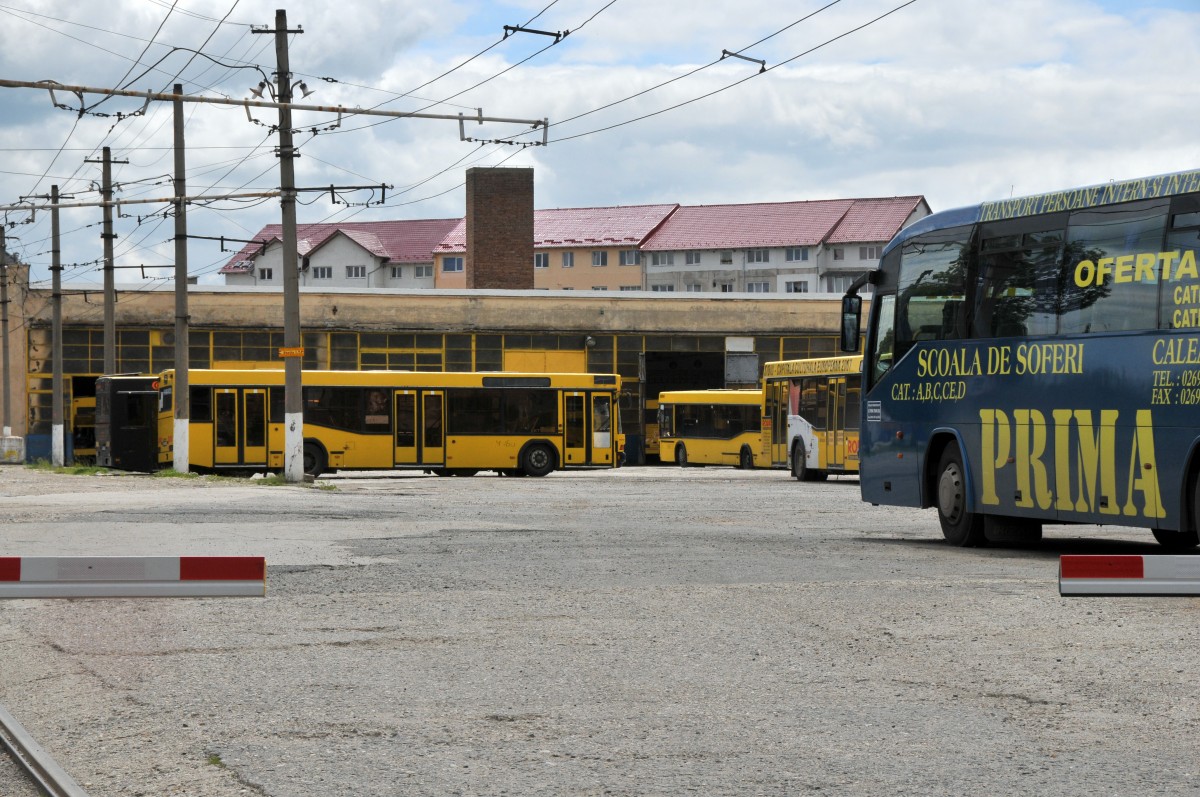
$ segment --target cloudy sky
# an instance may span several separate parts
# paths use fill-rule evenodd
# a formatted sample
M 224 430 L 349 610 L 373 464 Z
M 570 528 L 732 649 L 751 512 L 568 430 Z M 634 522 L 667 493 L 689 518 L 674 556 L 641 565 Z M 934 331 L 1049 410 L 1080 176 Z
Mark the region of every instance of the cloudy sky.
M 935 211 L 985 200 L 1200 167 L 1200 105 L 1195 95 L 1200 66 L 1200 5 L 1193 0 L 698 0 L 294 0 L 289 4 L 259 0 L 0 0 L 0 79 L 162 92 L 179 81 L 189 95 L 243 99 L 276 62 L 273 29 L 277 7 L 288 12 L 291 72 L 316 92 L 303 102 L 319 105 L 550 120 L 548 147 L 524 147 L 492 141 L 541 141 L 518 123 L 469 124 L 463 143 L 457 121 L 295 114 L 299 187 L 389 185 L 383 206 L 379 192 L 344 191 L 336 205 L 327 193 L 302 193 L 299 222 L 459 217 L 466 168 L 497 165 L 533 167 L 537 208 L 663 203 L 708 204 L 921 194 Z M 38 89 L 1 88 L 0 202 L 9 206 L 57 187 L 74 202 L 98 201 L 101 147 L 111 147 L 118 199 L 147 199 L 172 194 L 172 106 L 93 94 L 77 95 Z M 210 196 L 278 189 L 276 112 L 210 104 L 186 105 L 187 194 Z M 126 206 L 115 224 L 119 284 L 172 276 L 174 227 L 162 204 Z M 280 217 L 278 199 L 201 201 L 189 208 L 189 233 L 245 240 Z M 63 278 L 72 283 L 101 282 L 101 208 L 61 210 Z M 6 243 L 46 281 L 51 260 L 50 213 L 9 210 Z M 230 256 L 217 241 L 198 239 L 189 244 L 189 271 L 203 283 L 221 283 L 215 272 Z M 505 25 L 569 34 L 558 39 L 530 32 L 505 36 Z M 763 60 L 766 65 L 721 57 L 723 49 Z

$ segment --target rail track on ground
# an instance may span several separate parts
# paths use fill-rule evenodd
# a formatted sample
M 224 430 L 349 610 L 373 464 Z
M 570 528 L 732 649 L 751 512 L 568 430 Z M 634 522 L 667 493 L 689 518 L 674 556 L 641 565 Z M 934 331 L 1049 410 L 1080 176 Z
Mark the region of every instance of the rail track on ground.
M 4 707 L 0 705 L 0 745 L 27 776 L 32 784 L 48 797 L 87 797 L 86 792 L 57 764 Z

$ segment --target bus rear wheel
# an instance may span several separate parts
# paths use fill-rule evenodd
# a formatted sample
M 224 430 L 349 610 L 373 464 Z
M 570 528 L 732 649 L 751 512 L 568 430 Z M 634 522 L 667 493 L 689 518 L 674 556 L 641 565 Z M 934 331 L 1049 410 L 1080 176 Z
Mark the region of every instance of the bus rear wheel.
M 968 500 L 963 459 L 957 444 L 949 444 L 942 453 L 938 464 L 936 487 L 936 505 L 940 524 L 945 538 L 950 544 L 965 547 L 975 547 L 985 542 L 982 516 L 967 510 Z
M 1181 531 L 1157 529 L 1151 530 L 1158 543 L 1169 550 L 1182 551 L 1194 548 L 1200 544 L 1200 474 L 1193 476 L 1191 510 L 1192 528 Z
M 528 476 L 541 477 L 553 472 L 555 461 L 554 454 L 548 446 L 543 444 L 535 444 L 527 448 L 522 458 L 522 469 Z
M 753 454 L 749 448 L 743 448 L 740 453 L 739 462 L 739 468 L 745 470 L 750 470 L 754 468 L 754 463 Z
M 324 451 L 321 446 L 315 443 L 305 443 L 303 446 L 303 469 L 305 474 L 315 478 L 321 475 L 325 470 L 327 466 L 327 458 Z

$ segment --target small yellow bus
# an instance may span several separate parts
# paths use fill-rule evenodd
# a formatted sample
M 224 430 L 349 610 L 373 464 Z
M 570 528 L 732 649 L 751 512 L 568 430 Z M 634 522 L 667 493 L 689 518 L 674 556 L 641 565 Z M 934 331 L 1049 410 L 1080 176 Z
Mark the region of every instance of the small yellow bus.
M 857 474 L 859 464 L 859 413 L 861 397 L 862 355 L 769 362 L 763 366 L 763 413 L 770 467 L 789 468 L 796 479 L 804 481 L 824 480 L 829 474 Z
M 673 461 L 680 466 L 699 465 L 729 465 L 746 469 L 767 465 L 763 450 L 762 427 L 762 391 L 755 389 L 711 389 L 699 390 L 668 391 L 659 394 L 658 425 L 660 462 Z
M 616 406 L 621 378 L 611 374 L 556 374 L 481 372 L 303 371 L 303 470 L 314 476 L 336 470 L 418 469 L 441 475 L 469 476 L 486 469 L 509 475 L 543 476 L 557 469 L 584 467 L 611 468 L 621 464 L 623 443 Z M 236 471 L 281 471 L 284 464 L 284 370 L 189 370 L 189 465 L 201 469 Z M 173 461 L 174 370 L 159 376 L 159 462 L 165 468 Z

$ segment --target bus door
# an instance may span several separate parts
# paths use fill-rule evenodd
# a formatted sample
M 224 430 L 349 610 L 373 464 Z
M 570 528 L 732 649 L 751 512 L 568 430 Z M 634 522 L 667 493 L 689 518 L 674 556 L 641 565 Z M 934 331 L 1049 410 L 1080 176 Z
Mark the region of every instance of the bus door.
M 788 460 L 789 431 L 788 427 L 790 379 L 776 379 L 766 383 L 766 389 L 764 394 L 765 402 L 763 410 L 763 436 L 769 447 L 769 454 L 772 465 L 786 467 Z
M 591 397 L 591 456 L 588 464 L 612 465 L 614 458 L 614 436 L 615 432 L 613 428 L 614 408 L 612 404 L 612 395 L 605 393 L 594 393 Z
M 419 394 L 421 408 L 419 450 L 420 463 L 426 465 L 445 465 L 444 407 L 445 397 L 443 390 L 424 391 Z
M 266 466 L 267 458 L 267 422 L 268 418 L 267 401 L 267 390 L 263 388 L 249 388 L 241 390 L 242 444 L 242 464 Z
M 588 463 L 588 453 L 587 394 L 579 392 L 562 391 L 562 416 L 565 420 L 564 429 L 563 454 L 564 458 L 563 465 L 578 465 Z
M 394 394 L 394 461 L 396 465 L 416 464 L 420 461 L 418 455 L 417 391 L 413 390 L 396 390 Z
M 266 465 L 267 392 L 265 388 L 214 388 L 214 465 Z
M 847 385 L 845 377 L 829 378 L 827 397 L 828 405 L 826 431 L 824 439 L 825 455 L 824 460 L 827 467 L 845 468 L 845 438 Z

